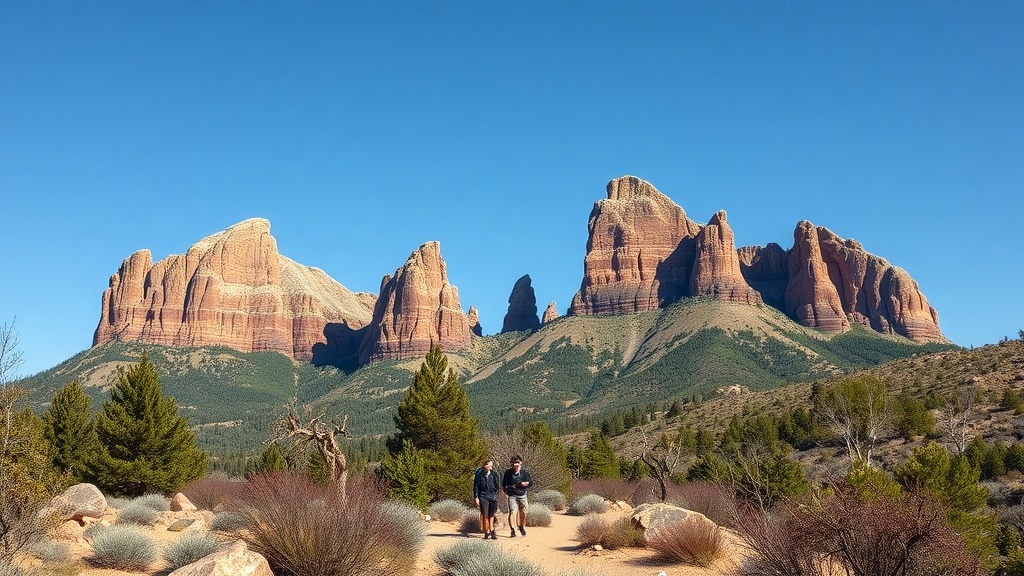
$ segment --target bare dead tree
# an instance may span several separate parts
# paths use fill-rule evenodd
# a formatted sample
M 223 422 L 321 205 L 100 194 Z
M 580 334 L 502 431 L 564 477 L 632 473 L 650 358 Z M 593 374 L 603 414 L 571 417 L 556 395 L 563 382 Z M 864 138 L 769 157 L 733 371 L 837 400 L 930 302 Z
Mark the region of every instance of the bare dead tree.
M 891 431 L 893 420 L 893 409 L 891 399 L 883 383 L 872 377 L 862 377 L 841 382 L 829 390 L 823 401 L 816 406 L 816 410 L 826 427 L 842 439 L 846 446 L 851 461 L 860 460 L 870 465 L 874 448 Z
M 962 453 L 971 439 L 970 432 L 970 427 L 973 422 L 975 403 L 977 392 L 973 385 L 958 386 L 943 399 L 943 405 L 940 410 L 939 425 L 941 429 L 950 439 L 958 453 Z
M 658 443 L 652 446 L 649 442 L 645 432 L 641 427 L 641 433 L 643 444 L 643 448 L 640 458 L 648 468 L 652 477 L 658 482 L 660 491 L 660 501 L 664 502 L 667 497 L 667 484 L 675 470 L 680 464 L 686 454 L 679 435 L 671 436 L 667 434 L 663 434 Z
M 348 468 L 346 456 L 340 448 L 338 442 L 338 436 L 348 438 L 346 414 L 341 421 L 329 421 L 324 412 L 314 417 L 307 406 L 305 412 L 305 418 L 300 420 L 294 400 L 288 407 L 287 415 L 280 422 L 278 438 L 289 438 L 299 447 L 312 443 L 327 464 L 330 481 L 337 489 L 340 494 L 344 495 L 346 489 Z

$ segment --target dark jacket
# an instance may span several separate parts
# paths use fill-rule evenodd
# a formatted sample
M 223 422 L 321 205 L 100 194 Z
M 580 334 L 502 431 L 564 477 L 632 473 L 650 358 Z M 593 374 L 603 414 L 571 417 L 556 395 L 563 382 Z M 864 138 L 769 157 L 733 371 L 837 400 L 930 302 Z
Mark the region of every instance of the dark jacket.
M 497 500 L 499 489 L 497 474 L 492 470 L 490 474 L 486 474 L 481 470 L 474 476 L 473 492 L 474 498 L 478 498 L 490 500 Z
M 521 468 L 519 473 L 515 474 L 513 468 L 509 468 L 504 472 L 502 480 L 502 488 L 507 495 L 512 496 L 525 496 L 527 489 L 532 483 L 532 479 L 530 473 L 525 469 Z M 524 481 L 528 483 L 525 487 L 519 484 Z

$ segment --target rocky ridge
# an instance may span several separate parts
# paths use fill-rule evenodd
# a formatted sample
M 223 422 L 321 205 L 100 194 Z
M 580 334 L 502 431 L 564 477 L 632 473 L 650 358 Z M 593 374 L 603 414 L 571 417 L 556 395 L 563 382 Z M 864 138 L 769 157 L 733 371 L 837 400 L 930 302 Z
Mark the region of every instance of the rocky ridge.
M 524 275 L 518 279 L 513 288 L 508 299 L 508 308 L 503 322 L 502 333 L 517 331 L 535 330 L 539 328 L 541 323 L 537 313 L 538 312 L 535 293 L 530 276 Z

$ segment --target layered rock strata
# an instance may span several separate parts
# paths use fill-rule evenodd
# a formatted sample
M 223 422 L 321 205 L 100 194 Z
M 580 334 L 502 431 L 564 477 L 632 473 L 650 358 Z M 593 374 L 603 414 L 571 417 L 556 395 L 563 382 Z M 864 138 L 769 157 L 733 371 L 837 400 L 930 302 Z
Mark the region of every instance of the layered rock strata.
M 133 341 L 171 346 L 224 345 L 244 352 L 275 351 L 300 359 L 311 359 L 313 346 L 324 341 L 324 328 L 329 323 L 340 323 L 358 330 L 370 321 L 373 295 L 353 293 L 318 269 L 301 265 L 279 254 L 267 219 L 249 219 L 197 242 L 184 255 L 172 255 L 154 264 L 150 250 L 140 250 L 126 259 L 111 278 L 102 298 L 101 318 L 94 335 L 93 346 L 113 340 Z
M 502 333 L 517 331 L 537 330 L 541 324 L 538 314 L 535 292 L 529 275 L 524 275 L 516 281 L 508 299 L 508 309 L 503 321 Z
M 467 313 L 467 319 L 469 323 L 471 332 L 477 336 L 482 336 L 482 327 L 479 318 L 479 311 L 475 306 L 471 306 Z
M 420 246 L 394 274 L 384 276 L 371 321 L 365 333 L 359 352 L 360 365 L 379 360 L 423 356 L 436 344 L 446 351 L 461 349 L 469 345 L 471 329 L 469 319 L 461 309 L 457 288 L 449 283 L 445 263 L 441 255 L 439 242 L 429 242 Z
M 557 311 L 556 302 L 552 300 L 547 306 L 543 314 L 542 321 L 542 325 L 546 325 L 555 320 L 560 316 Z
M 761 295 L 748 284 L 742 275 L 739 257 L 735 247 L 734 235 L 727 222 L 725 210 L 716 213 L 705 227 L 701 229 L 697 236 L 694 262 L 690 281 L 689 294 L 693 296 L 708 296 L 723 300 L 755 305 L 762 303 Z

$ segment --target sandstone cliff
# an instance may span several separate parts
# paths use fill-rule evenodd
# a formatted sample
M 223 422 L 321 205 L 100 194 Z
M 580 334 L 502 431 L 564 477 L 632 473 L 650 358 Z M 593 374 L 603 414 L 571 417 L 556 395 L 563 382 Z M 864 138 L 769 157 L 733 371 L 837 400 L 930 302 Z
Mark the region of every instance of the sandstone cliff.
M 542 325 L 545 325 L 555 320 L 559 317 L 557 310 L 556 303 L 552 300 L 547 306 L 543 314 Z
M 727 222 L 725 210 L 716 213 L 709 222 L 698 234 L 696 240 L 695 260 L 691 277 L 689 294 L 693 296 L 708 296 L 723 300 L 757 305 L 762 303 L 761 295 L 748 284 L 742 275 L 739 257 L 735 247 L 734 235 Z
M 482 336 L 482 327 L 479 318 L 479 311 L 475 306 L 471 306 L 467 313 L 467 320 L 470 326 L 470 331 L 477 336 Z
M 540 319 L 538 318 L 535 292 L 532 286 L 530 275 L 525 275 L 518 279 L 513 288 L 508 299 L 508 308 L 503 322 L 502 333 L 516 331 L 535 330 L 540 327 Z
M 449 283 L 445 263 L 441 256 L 439 242 L 429 242 L 420 246 L 394 274 L 384 276 L 372 318 L 364 336 L 359 353 L 360 365 L 379 360 L 423 356 L 434 344 L 446 351 L 468 347 L 470 339 L 470 322 L 460 305 L 457 288 Z
M 611 181 L 606 188 L 608 198 L 595 203 L 589 219 L 589 235 L 584 263 L 584 277 L 579 291 L 574 297 L 569 310 L 569 315 L 600 315 L 623 314 L 651 310 L 672 302 L 687 294 L 694 253 L 694 244 L 701 227 L 687 218 L 683 210 L 649 183 L 633 176 L 625 176 Z
M 249 219 L 197 242 L 183 255 L 172 255 L 153 265 L 150 250 L 141 250 L 126 259 L 111 278 L 102 298 L 101 318 L 93 339 L 93 346 L 113 340 L 135 341 L 172 346 L 222 345 L 243 351 L 276 351 L 299 359 L 311 359 L 314 345 L 325 342 L 324 330 L 328 323 L 338 323 L 358 330 L 370 321 L 373 295 L 353 293 L 318 269 L 303 266 L 279 254 L 267 219 Z

